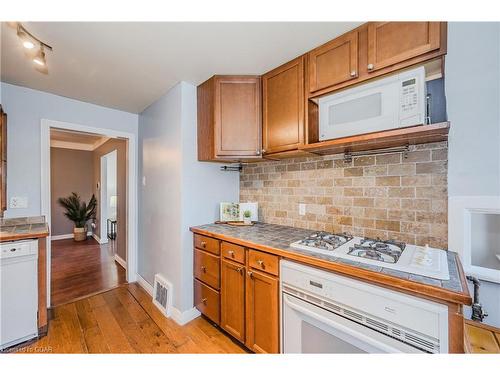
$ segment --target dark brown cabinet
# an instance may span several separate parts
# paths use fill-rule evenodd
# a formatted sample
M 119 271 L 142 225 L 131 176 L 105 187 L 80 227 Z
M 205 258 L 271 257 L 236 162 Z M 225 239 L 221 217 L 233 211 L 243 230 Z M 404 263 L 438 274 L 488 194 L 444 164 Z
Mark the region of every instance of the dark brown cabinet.
M 265 155 L 298 150 L 299 145 L 304 144 L 304 58 L 302 56 L 267 73 L 262 77 L 263 95 L 263 151 Z
M 246 346 L 256 353 L 279 353 L 279 311 L 278 278 L 251 269 L 247 272 L 246 283 L 246 321 L 247 323 Z
M 315 49 L 308 53 L 309 79 L 309 92 L 313 92 L 337 85 L 337 84 L 352 80 L 358 77 L 358 30 L 356 29 L 337 38 Z
M 436 50 L 440 49 L 441 45 L 441 22 L 370 22 L 367 29 L 368 51 L 367 69 L 369 72 L 374 71 L 409 60 Z
M 3 213 L 7 208 L 7 192 L 6 194 L 7 186 L 7 115 L 3 111 L 1 104 L 0 106 L 0 154 L 1 158 L 0 163 L 0 217 L 3 217 Z
M 240 161 L 260 159 L 262 154 L 261 87 L 261 81 L 259 76 L 215 76 L 198 86 L 198 161 Z
M 220 326 L 238 340 L 245 343 L 245 277 L 246 271 L 243 265 L 234 263 L 226 260 L 221 260 L 221 322 Z

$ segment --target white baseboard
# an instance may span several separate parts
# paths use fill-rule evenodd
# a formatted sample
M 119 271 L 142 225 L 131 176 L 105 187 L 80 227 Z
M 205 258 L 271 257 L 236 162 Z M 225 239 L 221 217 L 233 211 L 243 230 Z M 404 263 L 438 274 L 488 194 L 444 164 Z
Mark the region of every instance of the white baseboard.
M 74 234 L 72 233 L 68 234 L 58 235 L 54 235 L 49 238 L 53 241 L 66 239 L 70 239 L 74 238 Z M 87 235 L 88 236 L 93 236 L 92 232 L 88 232 Z
M 127 269 L 127 265 L 126 261 L 117 254 L 115 254 L 114 257 L 115 261 L 122 266 L 125 270 Z
M 182 326 L 201 315 L 201 313 L 194 307 L 186 311 L 182 312 L 176 308 L 172 306 L 172 319 L 178 324 Z M 153 295 L 153 286 L 146 281 L 141 275 L 137 274 L 137 281 L 141 287 L 145 289 L 148 294 Z
M 103 239 L 98 236 L 97 234 L 93 233 L 92 236 L 99 244 L 104 244 L 108 243 L 108 242 L 107 238 L 103 238 Z

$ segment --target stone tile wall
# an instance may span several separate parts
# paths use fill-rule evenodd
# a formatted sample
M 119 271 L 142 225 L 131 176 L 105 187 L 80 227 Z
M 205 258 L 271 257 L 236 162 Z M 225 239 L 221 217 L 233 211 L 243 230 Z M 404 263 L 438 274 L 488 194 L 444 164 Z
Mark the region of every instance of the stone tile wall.
M 240 202 L 259 201 L 259 219 L 263 222 L 331 232 L 348 232 L 355 235 L 399 240 L 420 245 L 426 245 L 447 249 L 447 142 L 436 143 L 412 146 L 406 158 L 399 154 L 391 154 L 354 157 L 350 163 L 344 162 L 342 155 L 314 156 L 245 165 L 240 178 Z M 306 203 L 306 215 L 299 215 L 298 203 Z

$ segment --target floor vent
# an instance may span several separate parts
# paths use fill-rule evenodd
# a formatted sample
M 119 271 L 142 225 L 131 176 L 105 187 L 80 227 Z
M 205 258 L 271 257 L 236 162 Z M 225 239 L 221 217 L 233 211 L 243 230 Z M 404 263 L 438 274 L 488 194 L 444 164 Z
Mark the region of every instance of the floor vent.
M 172 301 L 172 284 L 168 281 L 160 274 L 156 274 L 154 279 L 153 302 L 156 307 L 167 317 L 170 317 L 171 313 Z

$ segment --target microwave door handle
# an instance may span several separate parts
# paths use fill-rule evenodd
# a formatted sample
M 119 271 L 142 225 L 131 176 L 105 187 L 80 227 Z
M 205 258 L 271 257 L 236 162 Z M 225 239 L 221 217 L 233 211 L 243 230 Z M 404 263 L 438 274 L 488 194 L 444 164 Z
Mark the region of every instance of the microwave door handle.
M 378 348 L 383 351 L 389 353 L 401 353 L 401 351 L 393 347 L 380 342 L 373 339 L 357 331 L 345 326 L 340 324 L 317 313 L 301 306 L 291 301 L 289 296 L 284 295 L 285 302 L 288 306 L 304 315 L 316 320 L 340 331 L 361 341 L 365 342 L 374 347 Z

